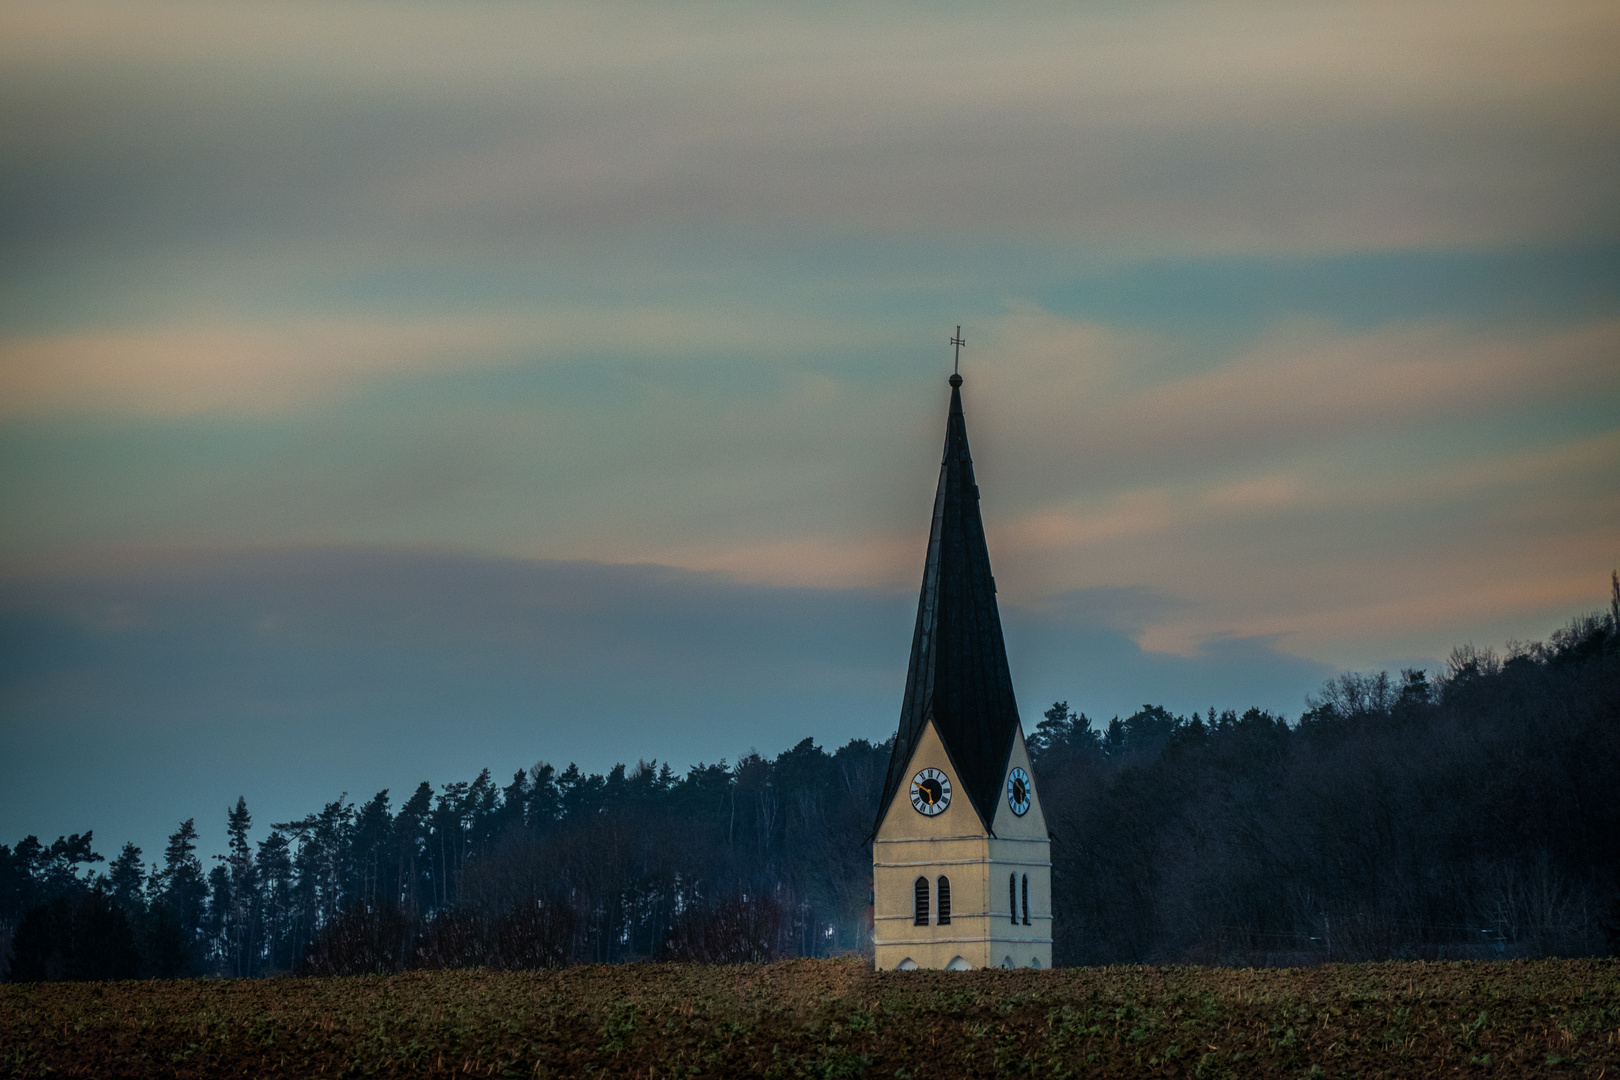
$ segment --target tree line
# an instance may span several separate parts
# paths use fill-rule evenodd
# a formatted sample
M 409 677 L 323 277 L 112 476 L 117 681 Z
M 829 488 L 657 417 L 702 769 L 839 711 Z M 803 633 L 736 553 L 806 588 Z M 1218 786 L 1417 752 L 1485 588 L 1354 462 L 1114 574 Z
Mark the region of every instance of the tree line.
M 1252 965 L 1293 965 L 1330 960 L 1616 954 L 1620 947 L 1620 668 L 1620 588 L 1610 616 L 1578 619 L 1549 642 L 1511 646 L 1506 656 L 1471 647 L 1455 650 L 1438 679 L 1416 670 L 1330 679 L 1295 724 L 1260 709 L 1180 718 L 1151 707 L 1099 731 L 1060 703 L 1048 712 L 1031 739 L 1054 848 L 1055 961 L 1061 964 L 1176 961 Z
M 870 856 L 864 848 L 890 747 L 857 739 L 829 754 L 808 738 L 772 759 L 752 752 L 734 764 L 700 764 L 677 776 L 668 763 L 644 762 L 597 775 L 540 763 L 500 785 L 489 772 L 435 789 L 424 781 L 397 805 L 387 789 L 358 804 L 341 797 L 301 820 L 277 823 L 255 844 L 250 810 L 242 798 L 227 813 L 228 852 L 203 865 L 194 820 L 184 821 L 149 867 L 131 843 L 102 871 L 89 833 L 45 845 L 32 836 L 0 851 L 0 924 L 10 931 L 11 979 L 210 975 L 247 977 L 307 970 L 390 970 L 423 964 L 521 966 L 666 957 L 731 961 L 861 950 L 870 886 Z
M 1470 647 L 1454 651 L 1445 671 L 1340 675 L 1327 683 L 1294 723 L 1260 709 L 1177 716 L 1156 705 L 1100 726 L 1056 702 L 1028 737 L 1037 787 L 1053 835 L 1054 958 L 1061 964 L 1168 961 L 1290 965 L 1335 959 L 1615 953 L 1620 947 L 1620 629 L 1620 583 L 1610 613 L 1580 618 L 1546 642 L 1511 646 L 1505 656 Z M 682 775 L 654 761 L 595 775 L 540 763 L 500 784 L 489 774 L 435 788 L 423 781 L 400 802 L 387 789 L 360 803 L 341 797 L 302 819 L 274 824 L 257 841 L 245 799 L 226 811 L 228 850 L 204 864 L 193 819 L 182 823 L 153 861 L 128 843 L 109 864 L 86 834 L 0 846 L 0 958 L 14 980 L 340 973 L 448 966 L 526 967 L 655 959 L 733 962 L 868 951 L 872 825 L 891 746 L 857 739 L 829 753 L 808 738 L 776 756 L 693 766 Z

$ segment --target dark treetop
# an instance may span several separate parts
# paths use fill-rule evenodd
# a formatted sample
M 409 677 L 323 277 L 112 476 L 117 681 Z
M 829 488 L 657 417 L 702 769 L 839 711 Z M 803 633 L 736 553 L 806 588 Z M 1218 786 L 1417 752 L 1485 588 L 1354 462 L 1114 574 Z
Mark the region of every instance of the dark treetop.
M 929 719 L 935 723 L 960 783 L 988 831 L 1019 719 L 1011 682 L 961 404 L 960 375 L 953 375 L 947 432 L 901 716 L 874 831 L 906 777 L 910 757 Z

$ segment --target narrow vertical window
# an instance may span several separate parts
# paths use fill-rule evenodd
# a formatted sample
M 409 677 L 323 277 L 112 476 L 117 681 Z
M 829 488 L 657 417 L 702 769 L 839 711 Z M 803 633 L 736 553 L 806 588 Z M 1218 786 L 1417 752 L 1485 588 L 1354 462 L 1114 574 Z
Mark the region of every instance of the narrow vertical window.
M 929 924 L 929 883 L 927 877 L 917 877 L 914 886 L 915 900 L 914 925 L 925 926 Z
M 1017 874 L 1009 874 L 1009 912 L 1011 921 L 1014 925 L 1018 925 L 1017 900 Z
M 950 884 L 948 877 L 941 875 L 937 880 L 937 925 L 950 925 L 951 917 L 951 907 Z
M 1024 874 L 1022 882 L 1022 903 L 1023 925 L 1030 925 L 1029 904 L 1029 882 L 1027 874 Z

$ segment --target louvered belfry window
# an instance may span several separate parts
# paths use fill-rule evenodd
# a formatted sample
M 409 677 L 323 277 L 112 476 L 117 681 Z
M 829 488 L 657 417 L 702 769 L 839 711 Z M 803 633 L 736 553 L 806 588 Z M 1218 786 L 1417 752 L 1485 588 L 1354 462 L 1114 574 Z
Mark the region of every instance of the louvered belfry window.
M 1029 884 L 1028 875 L 1024 874 L 1022 881 L 1022 903 L 1023 925 L 1030 925 L 1029 904 Z
M 929 883 L 927 877 L 921 876 L 916 879 L 914 886 L 915 900 L 914 925 L 925 926 L 929 924 Z
M 1018 925 L 1017 900 L 1017 874 L 1009 874 L 1009 912 L 1011 921 L 1014 925 Z
M 941 875 L 937 880 L 937 904 L 938 910 L 937 925 L 949 925 L 951 920 L 951 907 L 950 884 L 948 877 Z

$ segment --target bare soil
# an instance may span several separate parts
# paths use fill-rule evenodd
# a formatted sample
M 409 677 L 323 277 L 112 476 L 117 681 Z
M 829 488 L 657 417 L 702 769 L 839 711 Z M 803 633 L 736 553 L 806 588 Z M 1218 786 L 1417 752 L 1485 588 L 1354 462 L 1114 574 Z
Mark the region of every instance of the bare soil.
M 439 971 L 385 977 L 0 985 L 0 1076 L 250 1076 L 789 1077 L 1165 1076 L 1170 1077 L 1620 1077 L 1620 963 L 1613 960 L 1363 964 L 1275 970 L 1186 967 L 1124 967 L 1030 971 L 876 973 L 855 960 L 795 960 L 759 966 L 635 965 L 577 967 L 547 972 Z

